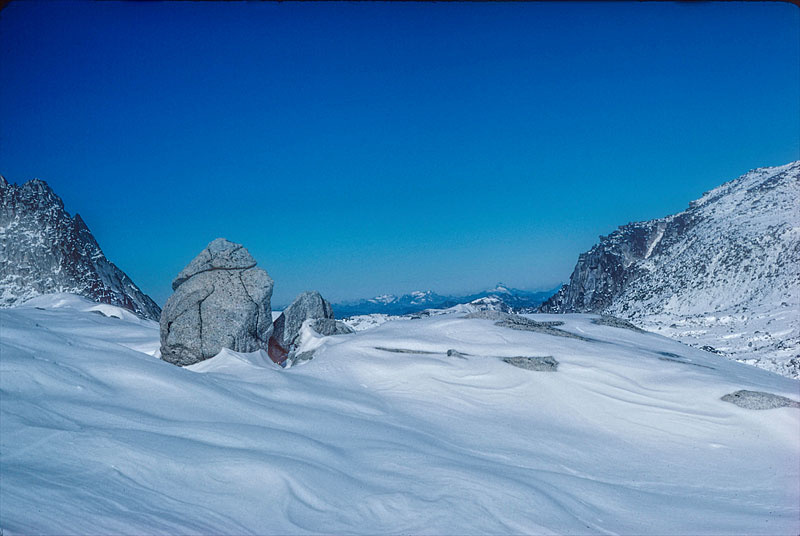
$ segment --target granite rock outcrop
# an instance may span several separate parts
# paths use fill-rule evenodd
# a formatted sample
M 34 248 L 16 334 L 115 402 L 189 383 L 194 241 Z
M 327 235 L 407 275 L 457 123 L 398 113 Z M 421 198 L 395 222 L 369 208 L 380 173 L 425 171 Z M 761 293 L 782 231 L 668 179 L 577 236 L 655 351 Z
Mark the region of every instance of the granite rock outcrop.
M 174 292 L 165 305 L 160 320 L 161 350 L 162 360 L 182 366 L 190 365 L 215 356 L 224 348 L 239 352 L 252 352 L 266 349 L 273 330 L 271 314 L 271 301 L 273 281 L 265 270 L 256 267 L 256 261 L 242 245 L 219 238 L 212 242 L 179 273 L 172 283 Z

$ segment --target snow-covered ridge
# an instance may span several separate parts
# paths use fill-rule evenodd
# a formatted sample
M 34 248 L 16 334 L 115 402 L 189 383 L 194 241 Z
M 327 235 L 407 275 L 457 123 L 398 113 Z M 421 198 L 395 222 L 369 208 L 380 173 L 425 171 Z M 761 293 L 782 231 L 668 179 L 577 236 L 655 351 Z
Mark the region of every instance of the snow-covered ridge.
M 754 412 L 721 400 L 722 396 L 745 388 L 799 399 L 797 382 L 688 347 L 657 335 L 597 324 L 593 315 L 532 315 L 536 320 L 565 322 L 560 328 L 581 338 L 510 329 L 487 319 L 465 319 L 461 313 L 393 321 L 366 332 L 316 339 L 317 356 L 303 365 L 281 370 L 262 354 L 239 354 L 226 350 L 188 370 L 157 360 L 158 325 L 118 309 L 62 294 L 0 311 L 0 464 L 2 468 L 0 524 L 5 534 L 189 533 L 240 534 L 354 533 L 623 534 L 798 534 L 800 514 L 800 410 L 788 407 Z M 558 362 L 557 371 L 537 372 L 510 365 L 516 356 L 550 356 Z
M 699 347 L 707 347 L 730 357 L 793 377 L 800 377 L 800 205 L 800 161 L 781 166 L 757 169 L 707 192 L 681 213 L 650 221 L 627 224 L 605 237 L 588 252 L 581 255 L 568 284 L 541 307 L 546 312 L 602 312 L 627 318 L 639 325 Z

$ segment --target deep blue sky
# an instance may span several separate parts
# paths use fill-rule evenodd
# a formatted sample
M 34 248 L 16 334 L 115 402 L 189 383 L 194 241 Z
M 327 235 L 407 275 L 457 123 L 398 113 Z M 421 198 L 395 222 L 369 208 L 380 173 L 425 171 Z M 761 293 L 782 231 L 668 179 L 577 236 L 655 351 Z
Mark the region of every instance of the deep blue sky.
M 172 277 L 211 240 L 219 235 L 244 244 L 276 281 L 273 303 L 284 304 L 302 290 L 313 288 L 334 300 L 429 288 L 442 292 L 474 291 L 501 281 L 522 288 L 546 288 L 567 280 L 579 253 L 621 224 L 677 213 L 706 190 L 756 167 L 782 164 L 800 158 L 800 9 L 787 3 L 397 3 L 12 3 L 0 13 L 0 172 L 14 183 L 42 177 L 63 197 L 68 211 L 81 213 L 109 257 L 161 304 L 169 296 Z

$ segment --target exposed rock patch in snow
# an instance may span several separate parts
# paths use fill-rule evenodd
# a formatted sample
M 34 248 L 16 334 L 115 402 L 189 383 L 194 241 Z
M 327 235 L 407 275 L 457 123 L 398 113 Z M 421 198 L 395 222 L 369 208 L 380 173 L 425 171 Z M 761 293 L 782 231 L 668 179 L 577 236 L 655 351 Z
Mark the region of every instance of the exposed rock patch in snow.
M 800 408 L 800 402 L 781 396 L 770 393 L 744 390 L 740 390 L 724 396 L 720 399 L 746 409 L 763 410 L 784 407 Z
M 541 323 L 522 317 L 512 318 L 514 317 L 494 323 L 495 325 L 511 329 L 536 332 L 559 337 L 572 338 L 587 341 L 592 339 L 554 327 L 552 322 L 546 323 Z M 559 322 L 554 325 L 561 325 Z
M 657 359 L 660 359 L 658 360 L 678 363 L 693 366 L 704 368 L 708 368 L 713 370 L 714 367 L 709 366 L 691 362 L 691 361 L 683 358 L 679 358 L 677 355 L 673 357 L 669 355 L 665 356 L 663 355 Z
M 486 319 L 496 321 L 495 325 L 517 330 L 537 332 L 555 336 L 585 340 L 590 340 L 583 336 L 556 328 L 564 323 L 560 321 L 553 321 L 541 322 L 530 319 L 520 315 L 506 313 L 499 311 L 478 311 L 473 313 L 468 314 L 463 318 L 476 319 Z
M 558 361 L 551 356 L 529 357 L 517 356 L 519 357 L 511 357 L 503 358 L 503 361 L 509 364 L 522 369 L 534 371 L 557 371 L 558 365 Z
M 606 326 L 632 330 L 640 333 L 646 331 L 637 327 L 628 321 L 615 317 L 608 315 L 602 315 L 598 318 L 594 318 L 592 322 L 599 325 L 604 325 Z
M 434 354 L 438 352 L 427 351 L 423 350 L 416 350 L 400 348 L 393 348 L 378 346 L 374 349 L 386 352 L 406 354 Z M 448 351 L 448 355 L 450 355 L 449 350 Z

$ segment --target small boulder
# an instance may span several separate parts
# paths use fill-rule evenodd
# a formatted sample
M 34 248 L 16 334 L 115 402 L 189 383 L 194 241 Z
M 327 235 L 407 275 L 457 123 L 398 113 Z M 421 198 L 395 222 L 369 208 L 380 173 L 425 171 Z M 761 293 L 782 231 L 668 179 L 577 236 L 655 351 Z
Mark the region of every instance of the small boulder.
M 330 335 L 342 333 L 352 333 L 351 329 L 342 323 L 335 321 L 331 305 L 316 291 L 308 291 L 300 294 L 283 312 L 273 323 L 274 328 L 272 336 L 269 341 L 269 355 L 273 361 L 280 364 L 293 356 L 300 343 L 301 328 L 306 320 L 315 320 L 311 325 L 312 329 L 323 335 Z
M 212 242 L 178 274 L 172 284 L 174 292 L 165 305 L 160 318 L 161 352 L 163 360 L 182 366 L 190 365 L 217 355 L 224 348 L 239 352 L 253 352 L 266 347 L 273 330 L 270 303 L 274 283 L 265 270 L 256 267 L 256 262 L 244 247 L 219 237 Z

